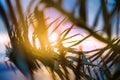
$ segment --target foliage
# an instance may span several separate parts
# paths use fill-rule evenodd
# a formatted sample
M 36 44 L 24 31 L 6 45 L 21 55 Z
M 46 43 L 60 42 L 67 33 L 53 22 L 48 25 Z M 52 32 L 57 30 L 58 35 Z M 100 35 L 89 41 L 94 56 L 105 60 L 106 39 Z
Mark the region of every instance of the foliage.
M 5 10 L 1 4 L 0 7 L 0 14 L 2 17 L 6 26 L 10 38 L 11 44 L 11 50 L 9 56 L 10 59 L 18 68 L 28 79 L 33 80 L 33 71 L 37 69 L 41 68 L 40 62 L 49 70 L 51 75 L 54 80 L 56 80 L 57 75 L 59 76 L 61 80 L 70 80 L 69 71 L 69 69 L 71 69 L 75 75 L 75 80 L 82 80 L 80 79 L 87 80 L 119 80 L 120 78 L 120 58 L 119 60 L 120 54 L 120 45 L 119 30 L 120 4 L 120 0 L 116 0 L 114 6 L 114 7 L 111 12 L 108 12 L 106 6 L 108 5 L 107 0 L 101 0 L 101 5 L 95 17 L 95 19 L 93 23 L 93 26 L 88 26 L 87 19 L 86 4 L 87 0 L 77 0 L 79 8 L 78 10 L 79 14 L 79 17 L 75 18 L 75 12 L 76 6 L 74 7 L 72 12 L 67 12 L 62 6 L 62 4 L 63 0 L 40 0 L 38 4 L 34 7 L 32 14 L 31 11 L 31 7 L 34 2 L 33 0 L 31 0 L 31 1 L 27 10 L 27 15 L 24 14 L 21 7 L 20 0 L 16 0 L 15 2 L 16 6 L 16 13 L 15 11 L 10 1 L 11 0 L 6 0 L 7 5 L 8 9 L 8 13 L 5 12 Z M 93 36 L 97 39 L 107 44 L 104 48 L 88 51 L 77 50 L 73 47 L 80 44 L 82 41 L 86 40 L 89 36 Z M 74 25 L 83 29 L 89 32 L 88 36 L 84 37 L 82 40 L 76 41 L 71 41 L 72 45 L 65 47 L 63 44 L 64 41 L 81 34 L 77 34 L 67 37 L 67 36 L 70 32 L 73 29 Z M 54 20 L 50 23 L 48 24 L 46 23 L 49 18 L 45 19 L 44 14 L 44 10 L 47 9 L 51 8 L 51 7 L 56 9 L 63 14 L 66 18 L 59 22 L 60 18 L 58 18 Z M 58 39 L 56 43 L 51 43 L 48 39 L 60 26 L 63 23 L 68 20 L 69 20 L 74 24 L 59 34 Z M 102 14 L 103 20 L 104 21 L 102 29 L 106 37 L 97 32 L 96 33 L 96 29 L 100 14 Z M 116 31 L 115 36 L 117 37 L 113 38 L 112 28 L 113 26 L 111 22 L 114 18 L 116 14 L 117 15 L 117 19 L 116 21 L 117 23 L 115 27 Z M 28 31 L 31 25 L 34 30 L 34 32 L 32 35 L 32 40 L 33 46 L 30 42 L 28 37 L 29 35 Z M 51 35 L 48 35 L 48 31 L 51 26 L 52 25 L 56 23 L 59 23 L 53 29 L 50 34 Z M 35 39 L 38 39 L 40 44 L 40 48 L 37 48 L 35 44 L 36 43 Z M 41 10 L 38 7 L 43 4 L 45 4 L 45 8 Z M 92 55 L 88 57 L 85 55 L 92 52 L 96 53 Z M 68 56 L 69 53 L 74 54 L 76 55 L 74 56 L 72 55 Z M 56 50 L 58 51 L 54 51 L 54 48 L 58 49 Z M 96 60 L 97 61 L 99 62 L 95 64 Z

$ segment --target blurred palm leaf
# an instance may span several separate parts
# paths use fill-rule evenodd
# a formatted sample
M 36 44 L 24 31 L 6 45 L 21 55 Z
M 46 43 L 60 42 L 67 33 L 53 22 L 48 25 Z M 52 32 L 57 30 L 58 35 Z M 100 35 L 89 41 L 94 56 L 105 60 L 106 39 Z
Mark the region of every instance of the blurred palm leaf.
M 68 12 L 63 9 L 62 4 L 63 0 L 59 1 L 50 0 L 42 0 L 37 4 L 33 10 L 33 12 L 29 14 L 30 10 L 31 12 L 31 7 L 28 7 L 28 14 L 24 15 L 20 2 L 20 0 L 15 1 L 16 7 L 16 13 L 15 11 L 10 1 L 8 0 L 7 1 L 8 13 L 7 15 L 5 11 L 1 4 L 0 5 L 0 15 L 2 15 L 2 18 L 6 26 L 10 39 L 12 48 L 8 57 L 10 58 L 10 59 L 18 68 L 25 76 L 31 80 L 33 80 L 33 71 L 42 67 L 39 63 L 40 61 L 45 67 L 50 69 L 50 73 L 52 76 L 54 80 L 58 79 L 57 78 L 56 74 L 58 75 L 60 79 L 65 80 L 70 80 L 70 74 L 69 69 L 71 69 L 75 75 L 75 79 L 78 80 L 82 79 L 85 80 L 95 80 L 93 79 L 100 80 L 119 80 L 120 78 L 119 76 L 120 72 L 120 58 L 119 60 L 120 54 L 120 45 L 119 30 L 120 4 L 119 6 L 120 0 L 116 0 L 113 9 L 110 13 L 107 10 L 107 5 L 105 1 L 101 0 L 101 5 L 95 17 L 95 19 L 93 23 L 93 27 L 95 28 L 98 22 L 100 15 L 101 11 L 102 12 L 102 16 L 104 21 L 102 29 L 103 29 L 105 34 L 107 34 L 107 38 L 106 38 L 98 33 L 88 25 L 87 20 L 86 6 L 87 0 L 82 1 L 82 0 L 79 1 L 79 17 L 74 17 L 74 13 Z M 89 51 L 76 50 L 74 47 L 84 41 L 91 36 L 93 36 L 97 39 L 107 44 L 106 46 L 100 49 L 97 49 Z M 45 8 L 43 9 L 48 9 L 50 7 L 56 8 L 56 9 L 67 17 L 67 19 L 65 18 L 60 22 L 59 23 L 60 18 L 61 17 L 57 18 L 50 23 L 48 24 L 46 23 L 47 19 L 45 19 L 44 12 L 44 10 L 40 10 L 39 7 L 42 3 L 46 4 Z M 74 26 L 77 26 L 84 29 L 89 32 L 88 36 L 87 36 L 80 40 L 78 40 L 67 42 L 69 43 L 73 43 L 73 44 L 67 47 L 64 46 L 63 42 L 75 37 L 79 35 L 82 36 L 81 34 L 74 34 L 68 37 L 69 34 L 72 30 Z M 49 40 L 48 38 L 67 20 L 70 20 L 73 24 L 68 28 L 61 32 L 58 37 L 57 44 L 53 45 L 52 44 Z M 114 16 L 114 15 L 118 15 L 117 16 L 116 30 L 117 38 L 113 38 L 112 31 L 113 33 L 112 27 L 112 23 L 110 23 Z M 31 25 L 32 25 L 33 31 L 32 38 L 33 40 L 31 44 L 30 42 L 28 37 L 29 35 L 29 31 L 28 31 Z M 53 27 L 53 29 L 49 35 L 48 34 L 48 29 L 52 27 L 50 26 L 56 23 L 58 23 L 54 29 Z M 39 49 L 35 46 L 36 40 L 35 42 L 36 38 L 40 44 L 40 48 Z M 85 55 L 90 53 L 94 51 L 94 54 L 87 56 Z M 55 49 L 53 48 L 58 48 L 57 52 L 53 50 Z M 28 6 L 32 6 L 33 1 Z M 72 55 L 68 56 L 69 53 L 72 53 Z M 60 2 L 60 4 L 58 3 L 56 2 Z M 98 60 L 98 63 L 94 63 L 97 62 Z M 17 15 L 14 14 L 16 14 L 17 11 Z M 33 42 L 34 45 L 32 45 Z M 12 64 L 11 67 L 12 69 Z

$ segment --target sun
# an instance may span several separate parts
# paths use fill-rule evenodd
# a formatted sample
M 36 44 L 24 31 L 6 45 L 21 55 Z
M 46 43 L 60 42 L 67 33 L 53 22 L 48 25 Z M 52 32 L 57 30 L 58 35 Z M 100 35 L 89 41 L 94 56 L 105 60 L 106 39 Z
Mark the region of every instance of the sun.
M 49 42 L 52 43 L 57 42 L 58 36 L 58 34 L 56 33 L 54 33 L 48 37 Z M 40 45 L 39 39 L 37 37 L 35 40 L 35 45 L 38 50 L 41 46 Z

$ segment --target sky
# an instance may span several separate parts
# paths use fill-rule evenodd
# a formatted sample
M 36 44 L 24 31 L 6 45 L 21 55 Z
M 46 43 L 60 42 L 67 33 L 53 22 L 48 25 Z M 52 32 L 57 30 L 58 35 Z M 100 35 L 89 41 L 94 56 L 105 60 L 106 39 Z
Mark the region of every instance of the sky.
M 1 15 L 0 17 L 0 61 L 4 59 L 5 55 L 5 45 L 8 43 L 9 39 L 4 23 L 2 20 Z M 92 26 L 92 24 L 94 20 L 95 14 L 96 16 L 96 11 L 99 9 L 100 5 L 100 0 L 88 0 L 87 5 L 87 20 L 89 25 Z M 81 45 L 83 50 L 88 50 L 88 51 L 92 49 L 93 48 L 99 48 L 105 46 L 105 44 L 101 42 L 100 42 L 94 38 L 93 37 L 89 38 L 80 45 L 80 47 Z M 5 80 L 11 80 L 11 78 L 18 80 L 16 79 L 20 78 L 18 79 L 22 78 L 24 78 L 20 80 L 25 80 L 25 79 L 21 73 L 17 70 L 17 73 L 20 75 L 14 76 L 14 72 L 13 74 L 12 70 L 8 70 L 7 72 L 5 71 L 0 72 L 1 75 L 0 76 L 0 78 L 3 78 Z M 74 3 L 78 0 L 64 0 L 63 5 L 63 6 L 65 9 L 66 10 L 69 12 L 71 12 L 73 8 L 76 4 Z M 51 16 L 52 20 L 58 17 L 63 16 L 63 15 L 54 9 L 50 9 L 46 11 L 46 17 Z M 87 32 L 85 30 L 81 29 L 78 29 L 76 26 L 76 29 L 73 29 L 72 32 L 71 31 L 69 35 L 71 35 L 75 33 L 80 33 L 85 36 L 87 35 Z M 30 0 L 21 0 L 23 12 L 26 13 L 26 9 L 28 5 Z M 39 77 L 34 77 L 36 78 L 42 78 L 42 77 L 42 76 L 46 76 L 46 77 L 43 77 L 44 78 L 41 80 L 46 80 L 46 78 L 47 76 L 49 78 L 47 74 L 45 70 L 42 75 L 38 73 L 35 75 Z M 103 25 L 102 18 L 101 16 L 99 22 L 97 26 L 98 26 L 97 30 L 101 29 L 102 23 Z M 0 4 L 1 2 L 2 4 L 6 10 L 7 12 L 7 6 L 6 8 L 5 0 L 0 0 Z M 65 24 L 66 28 L 70 26 L 72 24 L 69 22 Z M 58 38 L 56 37 L 58 36 L 53 36 L 49 39 L 52 40 L 56 38 L 54 37 Z M 81 37 L 81 39 L 84 37 L 79 36 L 76 38 L 73 39 L 80 39 Z M 4 68 L 6 68 L 4 63 L 2 66 L 0 63 L 0 68 L 4 66 Z M 114 3 L 114 0 L 109 0 L 110 3 Z M 111 11 L 112 7 L 111 5 L 109 8 L 108 6 L 109 11 Z M 76 9 L 75 17 L 76 16 L 78 16 L 78 13 Z M 14 4 L 14 0 L 11 0 L 13 4 Z M 37 0 L 36 1 L 35 5 L 37 2 Z M 4 76 L 7 75 L 7 77 Z M 53 34 L 56 35 L 58 34 Z M 64 45 L 67 46 L 69 45 Z
M 92 24 L 94 20 L 96 14 L 100 6 L 100 0 L 88 0 L 87 5 L 87 17 L 88 25 L 91 26 L 92 26 Z M 5 46 L 9 40 L 6 29 L 5 28 L 4 22 L 2 20 L 0 15 L 0 58 L 2 55 L 2 57 L 6 55 L 4 55 L 5 51 Z M 71 12 L 74 6 L 77 5 L 76 1 L 78 0 L 64 0 L 63 5 L 64 9 L 69 12 Z M 57 11 L 53 9 L 50 9 L 46 11 L 46 16 L 52 16 L 50 17 L 54 19 L 61 16 L 63 15 Z M 26 13 L 26 9 L 30 1 L 31 0 L 21 0 L 22 8 L 24 13 Z M 94 45 L 92 46 L 97 46 L 97 43 L 95 43 L 100 41 L 98 41 L 94 42 L 90 39 L 91 40 L 87 39 L 89 40 L 85 43 L 84 42 L 84 46 L 87 46 L 92 47 L 88 45 L 90 44 L 89 43 L 93 42 L 93 43 Z M 102 22 L 103 20 L 101 16 L 99 22 L 97 26 L 98 26 L 97 30 L 100 30 L 103 22 Z M 73 30 L 73 33 L 70 34 L 74 34 L 74 32 L 75 32 L 79 32 L 83 34 L 87 33 L 83 30 L 81 29 L 80 29 Z M 4 7 L 7 12 L 7 8 L 6 5 L 5 0 L 0 0 L 0 4 L 1 2 Z M 111 11 L 112 7 L 113 6 L 108 6 L 108 10 Z M 114 0 L 109 0 L 109 3 L 114 3 Z M 78 16 L 78 13 L 76 9 L 75 17 L 76 16 Z M 15 7 L 14 3 L 14 0 L 12 0 L 13 7 L 14 5 Z M 37 0 L 36 1 L 36 3 L 33 4 L 36 4 L 37 3 Z M 103 45 L 102 43 L 101 45 Z M 67 27 L 67 24 L 66 25 Z

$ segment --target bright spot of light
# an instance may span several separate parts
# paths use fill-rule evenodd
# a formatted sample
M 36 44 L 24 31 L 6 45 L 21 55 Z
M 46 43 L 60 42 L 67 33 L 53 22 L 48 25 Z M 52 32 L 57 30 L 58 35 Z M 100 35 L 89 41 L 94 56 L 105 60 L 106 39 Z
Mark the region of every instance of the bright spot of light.
M 58 38 L 58 34 L 56 33 L 52 33 L 54 34 L 50 35 L 49 40 L 51 42 L 56 42 Z
M 58 52 L 58 48 L 54 48 L 54 52 Z
M 37 49 L 40 48 L 40 43 L 38 38 L 36 38 L 35 41 L 35 45 Z

